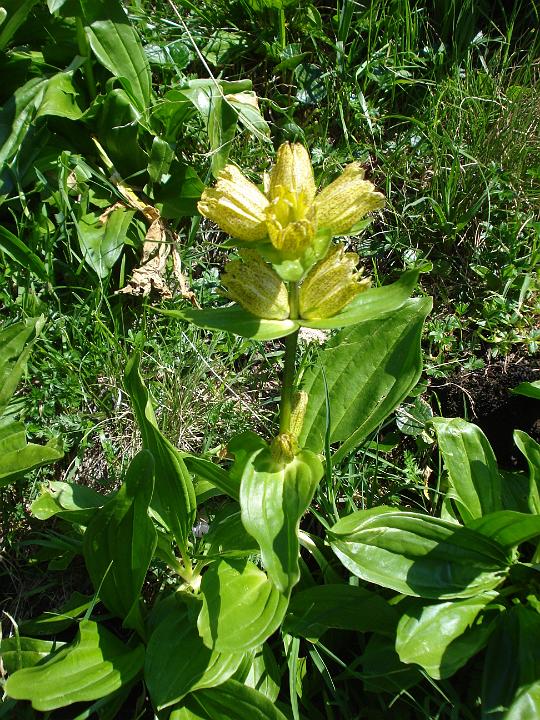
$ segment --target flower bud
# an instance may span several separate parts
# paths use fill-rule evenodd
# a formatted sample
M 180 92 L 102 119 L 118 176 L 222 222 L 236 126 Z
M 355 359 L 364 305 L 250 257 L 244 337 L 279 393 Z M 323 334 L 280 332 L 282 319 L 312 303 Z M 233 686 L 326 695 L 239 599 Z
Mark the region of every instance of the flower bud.
M 269 264 L 265 263 L 257 252 L 252 250 L 245 250 L 240 253 L 242 260 L 234 260 L 227 263 L 220 279 L 228 292 L 224 293 L 231 299 L 237 302 L 247 311 L 260 318 L 282 320 L 289 317 L 290 312 L 287 288 L 279 276 Z
M 299 293 L 299 311 L 300 317 L 309 320 L 321 319 L 331 317 L 336 314 L 360 293 L 368 289 L 371 283 L 369 278 L 360 279 L 363 269 L 357 271 L 356 267 L 359 259 L 357 253 L 345 253 L 343 244 L 339 244 L 331 247 L 326 257 L 315 265 L 309 272 L 301 285 Z

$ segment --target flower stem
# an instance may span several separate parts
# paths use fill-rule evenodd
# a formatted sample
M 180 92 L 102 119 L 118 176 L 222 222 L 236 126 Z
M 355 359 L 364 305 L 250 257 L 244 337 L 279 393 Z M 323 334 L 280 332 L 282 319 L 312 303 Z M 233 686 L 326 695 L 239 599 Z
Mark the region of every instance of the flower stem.
M 285 346 L 284 367 L 282 381 L 280 409 L 279 433 L 286 433 L 290 431 L 290 425 L 293 402 L 293 397 L 295 374 L 295 364 L 298 336 L 298 330 L 284 338 Z M 290 318 L 292 319 L 296 318 L 298 313 L 298 287 L 297 283 L 291 283 L 289 290 Z

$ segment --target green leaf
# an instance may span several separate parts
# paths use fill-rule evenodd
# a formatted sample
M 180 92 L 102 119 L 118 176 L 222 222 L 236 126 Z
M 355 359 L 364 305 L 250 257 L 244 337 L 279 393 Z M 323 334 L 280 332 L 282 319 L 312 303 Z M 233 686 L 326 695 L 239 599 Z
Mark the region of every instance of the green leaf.
M 228 560 L 223 559 L 213 563 L 203 576 L 201 587 L 203 598 L 203 605 L 198 620 L 198 628 L 205 645 L 221 652 L 236 652 L 245 651 L 260 646 L 280 625 L 286 610 L 288 601 L 274 586 L 268 579 L 265 573 L 247 560 Z
M 334 551 L 348 570 L 363 579 L 408 595 L 437 599 L 468 598 L 497 587 L 505 580 L 511 558 L 509 553 L 495 541 L 465 527 L 425 515 L 396 511 L 391 508 L 378 507 L 372 510 L 358 511 L 341 519 L 328 533 Z
M 178 702 L 186 695 L 198 689 L 218 685 L 224 682 L 234 674 L 242 660 L 242 653 L 223 653 L 207 648 L 198 633 L 194 616 L 201 603 L 191 598 L 190 607 L 178 596 L 170 596 L 162 605 L 158 624 L 153 631 L 148 644 L 145 666 L 145 680 L 153 702 L 159 710 L 170 706 Z
M 245 337 L 261 340 L 270 340 L 286 336 L 296 331 L 299 327 L 298 321 L 290 320 L 269 320 L 256 317 L 237 305 L 214 309 L 199 309 L 188 307 L 178 310 L 165 310 L 156 308 L 152 309 L 164 315 L 189 322 L 206 329 L 227 331 Z
M 5 228 L 0 225 L 0 251 L 4 253 L 20 265 L 34 273 L 38 278 L 44 281 L 48 281 L 48 273 L 45 265 L 39 256 L 35 253 L 21 240 L 15 235 Z
M 507 549 L 512 549 L 525 542 L 540 536 L 540 516 L 507 510 L 496 512 L 477 519 L 469 523 L 468 527 L 494 540 Z
M 248 657 L 249 663 L 248 671 L 246 676 L 242 678 L 243 684 L 260 692 L 272 702 L 276 701 L 279 694 L 280 686 L 280 671 L 275 658 L 269 646 L 265 643 L 255 654 L 253 658 Z M 235 676 L 235 680 L 240 678 Z
M 96 218 L 94 214 L 82 216 L 77 223 L 77 230 L 79 242 L 84 260 L 101 279 L 108 277 L 114 265 L 120 256 L 125 242 L 128 229 L 134 214 L 134 210 L 128 210 L 124 208 L 119 208 L 114 210 L 109 214 L 104 222 Z
M 405 664 L 400 661 L 395 649 L 395 639 L 377 634 L 371 636 L 361 657 L 363 683 L 366 690 L 370 692 L 381 693 L 381 692 L 402 693 L 419 682 L 423 677 L 417 667 Z
M 50 78 L 45 88 L 44 94 L 35 117 L 36 119 L 43 116 L 54 116 L 63 117 L 72 120 L 77 120 L 81 118 L 83 113 L 77 101 L 78 93 L 77 89 L 73 86 L 73 71 L 64 72 L 58 73 Z
M 159 431 L 147 388 L 144 384 L 139 373 L 140 354 L 136 351 L 127 364 L 125 374 L 125 383 L 142 436 L 144 448 L 150 450 L 154 458 L 155 466 L 155 479 L 154 492 L 150 508 L 158 519 L 173 535 L 178 545 L 184 552 L 187 548 L 187 543 L 196 515 L 196 497 L 192 481 L 180 453 Z
M 302 389 L 308 393 L 309 400 L 299 441 L 301 445 L 316 452 L 323 452 L 327 417 L 326 386 L 330 397 L 330 443 L 343 443 L 333 456 L 333 461 L 338 462 L 365 439 L 401 403 L 418 381 L 422 368 L 420 341 L 424 320 L 431 307 L 431 299 L 416 299 L 407 301 L 394 313 L 376 320 L 361 323 L 350 329 L 342 331 L 329 341 L 325 350 L 320 353 L 318 364 L 306 370 Z
M 47 487 L 42 488 L 42 492 L 33 502 L 30 509 L 32 514 L 41 521 L 57 515 L 71 522 L 87 525 L 90 520 L 94 515 L 96 510 L 104 505 L 110 497 L 105 497 L 93 489 L 87 486 L 55 481 L 51 481 Z
M 528 464 L 530 485 L 529 490 L 529 506 L 531 513 L 540 514 L 540 445 L 526 433 L 519 430 L 514 430 L 514 440 L 517 446 L 526 458 Z
M 497 598 L 497 592 L 488 592 L 467 599 L 444 603 L 428 604 L 416 603 L 409 605 L 399 621 L 396 637 L 396 650 L 402 662 L 419 664 L 432 678 L 441 679 L 450 677 L 485 645 L 493 628 L 492 623 L 475 624 L 478 617 L 485 609 L 487 605 Z
M 186 466 L 193 475 L 201 479 L 208 481 L 223 493 L 236 500 L 239 500 L 239 483 L 234 480 L 228 472 L 219 466 L 212 462 L 196 456 L 184 453 L 183 458 Z
M 256 690 L 231 679 L 218 687 L 202 690 L 191 694 L 186 700 L 183 707 L 174 710 L 171 714 L 169 720 L 247 720 L 287 720 L 286 716 L 281 713 L 272 701 Z
M 487 438 L 479 427 L 460 418 L 433 418 L 432 423 L 437 435 L 440 450 L 449 475 L 450 485 L 449 496 L 455 500 L 463 522 L 467 524 L 472 520 L 503 509 L 502 500 L 501 478 L 499 473 L 495 456 Z
M 521 689 L 516 695 L 514 700 L 504 715 L 503 720 L 537 720 L 540 716 L 540 680 Z
M 511 390 L 512 394 L 516 394 L 521 395 L 535 399 L 540 399 L 540 380 L 532 382 L 524 382 L 520 384 L 515 388 Z
M 482 720 L 507 720 L 506 710 L 510 711 L 514 704 L 519 702 L 520 694 L 540 681 L 540 646 L 538 642 L 540 635 L 540 615 L 527 607 L 517 605 L 508 610 L 500 619 L 497 627 L 489 641 L 483 666 L 482 695 Z M 512 720 L 521 716 L 514 714 Z M 526 708 L 528 701 L 524 700 Z M 536 693 L 533 689 L 533 698 Z
M 21 322 L 13 324 L 0 330 L 0 417 L 4 414 L 7 406 L 15 391 L 25 367 L 33 345 L 45 322 L 44 316 L 25 319 Z M 1 445 L 3 452 L 7 452 L 7 447 Z
M 11 39 L 18 29 L 26 20 L 32 8 L 40 0 L 3 0 L 3 4 L 2 8 L 6 14 L 6 18 L 1 22 L 0 43 L 0 50 L 4 50 Z
M 370 289 L 360 294 L 341 311 L 332 317 L 318 320 L 307 321 L 301 320 L 302 325 L 308 327 L 316 329 L 329 329 L 345 327 L 363 322 L 372 321 L 382 316 L 399 310 L 408 300 L 417 283 L 420 270 L 412 269 L 403 273 L 397 281 L 389 285 Z
M 259 549 L 257 543 L 247 532 L 242 523 L 241 514 L 236 504 L 229 504 L 218 512 L 212 521 L 209 531 L 204 540 L 204 560 L 210 561 L 217 557 L 241 557 L 258 554 Z
M 51 641 L 25 637 L 15 636 L 0 639 L 0 657 L 5 670 L 8 674 L 12 674 L 20 669 L 34 666 L 39 662 L 63 646 L 62 642 Z
M 9 98 L 0 111 L 0 167 L 11 161 L 18 151 L 39 107 L 49 79 L 33 78 L 17 89 L 13 95 Z
M 74 703 L 94 700 L 108 695 L 131 681 L 142 669 L 144 658 L 144 648 L 141 644 L 129 649 L 117 638 L 102 626 L 88 619 L 80 623 L 77 637 L 73 643 L 60 649 L 53 657 L 46 662 L 36 666 L 19 670 L 8 678 L 5 688 L 6 694 L 11 698 L 30 701 L 34 709 L 45 712 L 70 705 Z
M 118 79 L 136 107 L 141 113 L 149 106 L 151 98 L 151 74 L 149 64 L 138 35 L 130 23 L 119 0 L 80 0 L 83 11 L 86 35 L 92 50 L 99 62 L 111 72 Z
M 204 185 L 194 168 L 178 161 L 177 159 L 173 159 L 167 177 L 163 176 L 160 184 L 154 186 L 153 191 L 156 207 L 160 209 L 162 217 L 166 219 L 177 219 L 187 216 L 197 215 L 197 203 L 204 189 Z
M 122 625 L 136 629 L 144 637 L 144 629 L 139 606 L 141 590 L 157 543 L 156 531 L 148 514 L 153 488 L 154 461 L 150 452 L 143 450 L 133 458 L 127 471 L 124 482 L 114 497 L 95 513 L 84 534 L 83 553 L 87 569 L 95 590 L 107 608 L 124 621 Z
M 31 619 L 22 621 L 19 626 L 20 632 L 34 636 L 51 635 L 61 632 L 73 625 L 77 618 L 84 614 L 88 609 L 94 606 L 95 602 L 94 595 L 84 595 L 78 592 L 74 592 L 64 604 L 59 609 L 55 610 L 47 611 L 36 617 Z
M 317 639 L 330 629 L 339 629 L 360 632 L 374 632 L 393 635 L 399 616 L 395 609 L 382 597 L 374 592 L 361 587 L 343 584 L 331 584 L 312 587 L 294 594 L 289 605 L 283 627 L 287 633 L 312 639 Z
M 301 517 L 308 508 L 316 488 L 323 474 L 323 467 L 318 457 L 309 451 L 302 451 L 286 464 L 275 461 L 269 448 L 264 448 L 255 452 L 247 463 L 242 476 L 240 491 L 240 503 L 244 527 L 257 541 L 261 550 L 262 561 L 269 577 L 281 593 L 288 594 L 300 577 L 298 532 Z
M 0 488 L 32 469 L 57 460 L 63 457 L 62 443 L 55 439 L 51 440 L 45 445 L 27 444 L 25 431 L 23 423 L 11 423 L 0 428 L 0 446 L 3 452 L 0 458 Z

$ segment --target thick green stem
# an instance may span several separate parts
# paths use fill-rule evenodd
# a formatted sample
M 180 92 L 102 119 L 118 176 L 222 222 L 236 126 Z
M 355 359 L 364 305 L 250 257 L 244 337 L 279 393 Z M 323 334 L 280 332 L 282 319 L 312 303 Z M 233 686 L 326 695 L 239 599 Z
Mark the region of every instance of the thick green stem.
M 281 392 L 280 412 L 279 433 L 286 433 L 290 431 L 290 424 L 293 405 L 293 398 L 295 374 L 295 364 L 298 336 L 298 330 L 284 339 L 285 345 L 284 367 Z M 298 287 L 297 283 L 291 283 L 289 290 L 290 316 L 293 320 L 298 314 Z

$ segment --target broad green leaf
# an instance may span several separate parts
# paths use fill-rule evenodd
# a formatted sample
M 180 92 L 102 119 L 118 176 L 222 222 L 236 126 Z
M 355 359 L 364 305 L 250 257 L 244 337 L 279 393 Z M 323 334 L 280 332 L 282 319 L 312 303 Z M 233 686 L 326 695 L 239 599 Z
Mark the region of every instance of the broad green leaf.
M 527 475 L 521 472 L 504 471 L 504 469 L 500 469 L 503 507 L 508 510 L 516 511 L 526 513 L 534 512 L 534 503 L 536 492 L 536 486 Z M 540 508 L 540 498 L 538 498 L 538 503 Z
M 540 680 L 521 689 L 503 717 L 503 720 L 537 720 L 540 716 Z
M 34 273 L 40 280 L 48 281 L 48 273 L 45 265 L 41 258 L 28 247 L 22 240 L 5 228 L 0 225 L 0 251 L 4 253 L 20 265 Z
M 261 141 L 268 141 L 270 134 L 270 129 L 267 123 L 262 116 L 258 106 L 256 93 L 252 91 L 247 92 L 225 95 L 227 101 L 238 112 L 238 120 L 252 133 Z
M 529 491 L 529 508 L 532 513 L 540 514 L 540 445 L 526 433 L 519 430 L 514 430 L 514 441 L 527 460 L 529 471 L 530 486 Z
M 482 720 L 508 720 L 506 710 L 510 711 L 514 702 L 518 701 L 521 693 L 540 681 L 540 645 L 538 641 L 540 634 L 540 615 L 535 611 L 522 605 L 516 605 L 508 610 L 501 616 L 496 629 L 493 633 L 488 644 L 483 666 L 482 695 Z M 514 714 L 511 719 L 522 717 Z M 525 709 L 529 705 L 525 700 Z
M 0 658 L 5 670 L 8 674 L 12 674 L 20 669 L 34 666 L 48 656 L 63 646 L 64 642 L 49 641 L 26 637 L 14 636 L 7 638 L 3 637 L 0 641 Z
M 245 337 L 260 340 L 270 340 L 286 336 L 294 332 L 299 328 L 299 324 L 293 320 L 269 320 L 256 317 L 237 305 L 233 305 L 228 307 L 212 309 L 198 309 L 190 307 L 186 307 L 179 310 L 167 310 L 152 308 L 156 311 L 164 315 L 192 323 L 202 328 L 214 330 L 221 330 L 233 333 Z
M 281 713 L 272 701 L 256 690 L 231 679 L 218 687 L 202 690 L 189 695 L 184 702 L 183 707 L 173 710 L 169 720 L 248 720 L 287 720 L 286 716 Z
M 372 321 L 382 316 L 399 310 L 408 300 L 417 283 L 420 270 L 412 269 L 403 273 L 397 281 L 389 285 L 370 289 L 360 294 L 341 311 L 332 317 L 319 320 L 306 321 L 301 319 L 301 325 L 316 329 L 328 329 L 345 327 L 363 322 Z
M 33 78 L 17 89 L 0 110 L 0 167 L 12 160 L 19 149 L 39 107 L 49 79 Z
M 173 535 L 179 547 L 185 551 L 187 547 L 187 541 L 195 521 L 196 511 L 196 497 L 192 481 L 180 453 L 159 431 L 148 391 L 139 374 L 139 353 L 135 352 L 127 364 L 125 375 L 125 383 L 142 436 L 144 448 L 150 450 L 154 458 L 155 466 L 155 478 L 154 491 L 150 508 L 158 519 Z
M 503 509 L 502 500 L 501 480 L 495 456 L 487 438 L 479 427 L 460 418 L 433 418 L 432 423 L 437 435 L 439 447 L 449 476 L 450 484 L 449 496 L 455 500 L 463 522 L 467 524 L 477 518 Z
M 510 391 L 514 394 L 521 395 L 535 399 L 540 399 L 540 380 L 532 382 L 524 382 L 520 384 L 515 388 Z
M 119 0 L 81 0 L 85 25 L 85 30 L 90 46 L 98 61 L 118 79 L 141 113 L 149 106 L 151 97 L 151 76 L 149 64 L 138 35 L 130 23 Z
M 508 510 L 496 512 L 477 519 L 469 523 L 468 527 L 494 540 L 507 549 L 512 549 L 525 542 L 540 536 L 540 516 L 517 512 Z
M 188 454 L 184 454 L 183 458 L 186 466 L 193 475 L 201 479 L 208 481 L 223 493 L 238 501 L 239 498 L 239 482 L 235 482 L 228 472 L 211 461 Z
M 195 616 L 200 604 L 197 600 L 186 598 L 195 607 L 189 608 L 180 597 L 172 596 L 166 600 L 160 612 L 159 622 L 153 631 L 148 644 L 145 665 L 145 679 L 152 701 L 159 710 L 171 706 L 178 702 L 186 695 L 198 689 L 219 685 L 232 676 L 242 661 L 242 653 L 223 653 L 207 648 L 198 633 Z
M 73 625 L 77 618 L 84 614 L 89 608 L 94 606 L 95 602 L 94 595 L 84 595 L 78 592 L 74 592 L 66 602 L 58 609 L 47 611 L 36 617 L 31 619 L 22 621 L 19 626 L 19 631 L 25 634 L 34 636 L 51 635 L 61 632 Z
M 76 522 L 83 525 L 87 525 L 97 509 L 103 506 L 110 498 L 104 496 L 87 486 L 55 481 L 51 481 L 46 487 L 42 488 L 42 492 L 33 502 L 30 509 L 32 514 L 41 521 L 57 515 L 72 522 Z
M 173 146 L 158 136 L 154 136 L 149 158 L 148 173 L 150 178 L 153 183 L 160 183 L 163 176 L 168 174 L 174 155 Z
M 154 461 L 150 452 L 144 449 L 132 459 L 124 481 L 115 496 L 95 513 L 88 526 L 84 536 L 83 553 L 87 569 L 97 594 L 108 609 L 123 620 L 123 626 L 134 628 L 144 636 L 143 621 L 140 612 L 140 594 L 157 542 L 156 531 L 148 514 L 153 488 Z
M 74 703 L 94 700 L 106 696 L 128 683 L 140 673 L 144 660 L 144 646 L 128 647 L 102 625 L 85 619 L 80 623 L 77 637 L 73 643 L 60 649 L 51 659 L 42 664 L 19 670 L 8 678 L 5 688 L 6 694 L 11 698 L 30 701 L 34 709 L 45 712 L 70 705 Z
M 204 189 L 204 184 L 193 167 L 179 161 L 175 158 L 172 162 L 167 176 L 163 176 L 159 185 L 154 185 L 152 192 L 156 206 L 161 212 L 162 217 L 166 219 L 175 219 L 197 215 L 197 203 Z
M 108 277 L 114 265 L 120 256 L 125 242 L 128 229 L 135 211 L 123 208 L 119 208 L 112 211 L 103 222 L 94 215 L 85 215 L 77 221 L 77 232 L 82 253 L 84 260 L 101 279 Z
M 370 321 L 364 322 L 339 333 L 329 341 L 326 348 L 321 352 L 317 363 L 306 371 L 302 388 L 308 393 L 309 401 L 299 441 L 301 445 L 316 452 L 323 452 L 327 416 L 326 385 L 330 396 L 330 442 L 342 444 L 334 454 L 333 461 L 338 462 L 375 430 L 404 399 L 417 382 L 422 368 L 420 341 L 424 320 L 431 307 L 431 299 L 415 299 L 406 302 L 392 314 Z
M 423 677 L 417 667 L 405 664 L 400 661 L 395 649 L 395 638 L 374 634 L 368 641 L 364 652 L 361 657 L 363 683 L 366 691 L 379 693 L 383 692 L 400 693 L 417 684 Z
M 288 608 L 283 627 L 287 633 L 312 639 L 321 637 L 328 629 L 339 629 L 360 632 L 374 632 L 392 635 L 395 630 L 399 616 L 398 612 L 382 597 L 374 592 L 361 587 L 343 584 L 330 584 L 312 587 L 294 594 Z
M 36 119 L 43 116 L 57 116 L 66 118 L 72 120 L 77 120 L 82 117 L 83 112 L 77 102 L 78 92 L 74 86 L 72 80 L 74 71 L 58 73 L 50 78 L 45 88 L 43 96 L 35 117 Z
M 244 527 L 257 541 L 261 550 L 262 562 L 271 580 L 282 594 L 288 594 L 300 578 L 298 530 L 301 518 L 308 508 L 316 488 L 323 474 L 323 467 L 318 457 L 309 451 L 302 451 L 286 464 L 275 461 L 269 447 L 255 452 L 247 463 L 242 476 L 240 491 L 240 503 Z
M 406 595 L 437 599 L 467 598 L 495 588 L 504 582 L 511 560 L 510 553 L 495 541 L 465 527 L 425 515 L 379 507 L 373 510 L 359 511 L 343 518 L 328 531 L 331 547 L 349 571 L 367 581 L 390 588 Z
M 275 702 L 279 694 L 281 677 L 279 668 L 275 658 L 268 644 L 266 642 L 255 654 L 253 658 L 249 658 L 249 668 L 246 676 L 242 678 L 243 684 L 258 691 L 267 697 L 271 702 Z
M 210 561 L 217 557 L 239 558 L 258 554 L 259 549 L 256 541 L 245 529 L 242 523 L 240 510 L 236 504 L 228 504 L 212 520 L 209 531 L 204 540 L 204 559 Z
M 148 154 L 144 152 L 139 143 L 139 127 L 141 119 L 141 113 L 125 90 L 121 88 L 115 87 L 104 96 L 98 96 L 93 105 L 93 111 L 96 115 L 96 123 L 99 140 L 104 147 L 116 170 L 121 176 L 126 177 L 136 174 L 141 174 L 145 172 L 148 164 Z
M 265 573 L 252 563 L 246 560 L 234 560 L 224 559 L 213 563 L 203 576 L 201 587 L 203 605 L 198 620 L 198 628 L 205 645 L 221 652 L 236 652 L 245 651 L 260 646 L 280 625 L 286 610 L 288 601 L 274 586 L 268 579 Z
M 2 7 L 5 13 L 5 19 L 0 23 L 1 27 L 0 36 L 0 50 L 4 50 L 9 42 L 20 26 L 24 23 L 33 7 L 40 0 L 3 0 Z
M 0 330 L 0 417 L 3 415 L 9 402 L 15 391 L 26 365 L 32 347 L 46 320 L 41 316 L 28 319 L 11 325 Z M 1 446 L 2 452 L 6 452 L 8 448 L 4 444 Z M 24 442 L 18 446 L 24 446 Z
M 485 609 L 487 605 L 497 598 L 497 592 L 487 592 L 467 599 L 450 602 L 424 604 L 419 602 L 409 605 L 399 621 L 396 637 L 396 650 L 402 662 L 419 664 L 432 678 L 441 679 L 450 677 L 486 644 L 493 625 L 487 622 L 482 624 L 476 623 L 477 618 Z
M 23 423 L 12 423 L 0 428 L 0 445 L 3 451 L 0 457 L 0 488 L 32 469 L 57 460 L 63 457 L 62 443 L 54 438 L 45 445 L 27 444 Z

